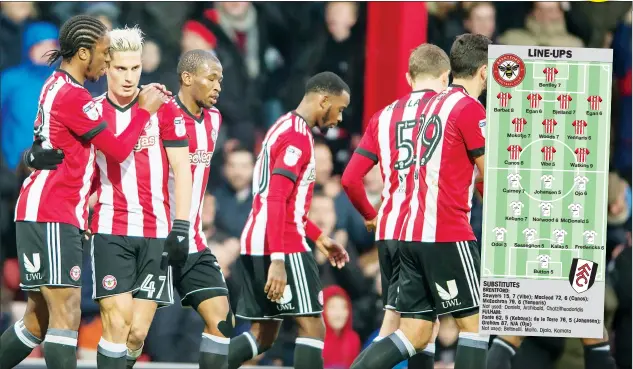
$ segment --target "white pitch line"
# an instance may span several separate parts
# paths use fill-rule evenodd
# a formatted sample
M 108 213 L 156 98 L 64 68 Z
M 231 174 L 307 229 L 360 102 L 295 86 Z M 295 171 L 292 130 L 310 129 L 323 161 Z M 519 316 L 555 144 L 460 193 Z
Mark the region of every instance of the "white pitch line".
M 583 170 L 579 168 L 571 170 L 561 169 L 551 169 L 545 168 L 541 169 L 535 168 L 517 168 L 515 166 L 506 168 L 496 167 L 488 167 L 488 169 L 495 170 L 512 170 L 516 172 L 517 171 L 540 171 L 563 172 L 569 172 L 590 173 L 606 173 L 608 172 L 604 171 Z

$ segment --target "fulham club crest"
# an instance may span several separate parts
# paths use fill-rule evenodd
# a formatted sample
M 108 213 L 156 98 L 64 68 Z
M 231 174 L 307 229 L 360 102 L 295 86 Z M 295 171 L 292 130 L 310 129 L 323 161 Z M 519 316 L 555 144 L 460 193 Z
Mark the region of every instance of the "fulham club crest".
M 492 71 L 495 81 L 500 85 L 507 88 L 517 87 L 524 79 L 526 71 L 524 62 L 517 56 L 513 54 L 505 54 L 497 58 L 493 64 Z
M 592 261 L 579 258 L 573 258 L 569 274 L 569 282 L 572 288 L 579 294 L 585 292 L 593 286 L 596 276 L 598 268 L 598 264 Z

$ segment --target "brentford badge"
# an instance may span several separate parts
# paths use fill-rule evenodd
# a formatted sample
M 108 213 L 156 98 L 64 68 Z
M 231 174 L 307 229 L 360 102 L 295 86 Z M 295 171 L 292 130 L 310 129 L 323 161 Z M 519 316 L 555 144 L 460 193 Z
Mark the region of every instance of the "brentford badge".
M 115 277 L 111 275 L 107 275 L 103 278 L 102 282 L 102 285 L 104 289 L 109 290 L 113 290 L 117 285 L 117 281 Z
M 524 79 L 526 72 L 525 64 L 517 55 L 511 54 L 504 54 L 495 60 L 492 69 L 493 76 L 496 82 L 503 87 L 510 88 L 518 86 Z
M 72 280 L 77 281 L 80 279 L 81 275 L 81 269 L 80 267 L 76 265 L 77 266 L 72 267 L 69 274 Z
M 594 284 L 598 268 L 598 264 L 592 261 L 579 258 L 573 258 L 569 274 L 569 282 L 572 288 L 579 294 L 585 292 L 591 288 Z

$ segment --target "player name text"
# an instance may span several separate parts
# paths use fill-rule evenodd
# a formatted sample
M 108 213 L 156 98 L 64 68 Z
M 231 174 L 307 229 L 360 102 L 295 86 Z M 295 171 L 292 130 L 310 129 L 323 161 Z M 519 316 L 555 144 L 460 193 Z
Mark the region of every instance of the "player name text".
M 586 111 L 587 116 L 600 116 L 604 114 L 600 111 Z
M 574 110 L 554 110 L 552 111 L 554 115 L 571 115 L 575 114 L 576 111 Z
M 542 109 L 531 109 L 527 108 L 526 111 L 527 114 L 539 114 L 543 113 Z
M 514 112 L 514 108 L 494 108 L 494 112 L 497 113 L 510 113 Z
M 590 136 L 584 136 L 572 135 L 568 135 L 567 137 L 568 139 L 583 140 L 590 140 L 593 138 Z
M 562 194 L 562 191 L 560 190 L 556 191 L 550 190 L 535 190 L 534 193 L 536 195 L 558 195 Z
M 524 191 L 522 190 L 505 189 L 504 187 L 503 192 L 504 193 L 521 193 Z

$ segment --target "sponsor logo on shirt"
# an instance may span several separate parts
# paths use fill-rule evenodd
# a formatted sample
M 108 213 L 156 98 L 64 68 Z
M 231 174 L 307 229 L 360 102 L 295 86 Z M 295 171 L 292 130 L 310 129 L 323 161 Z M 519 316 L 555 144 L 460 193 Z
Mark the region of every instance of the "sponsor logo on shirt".
M 210 165 L 213 154 L 213 152 L 208 152 L 204 150 L 197 150 L 193 153 L 189 153 L 189 159 L 191 164 L 194 165 L 203 165 L 207 167 L 211 166 Z

